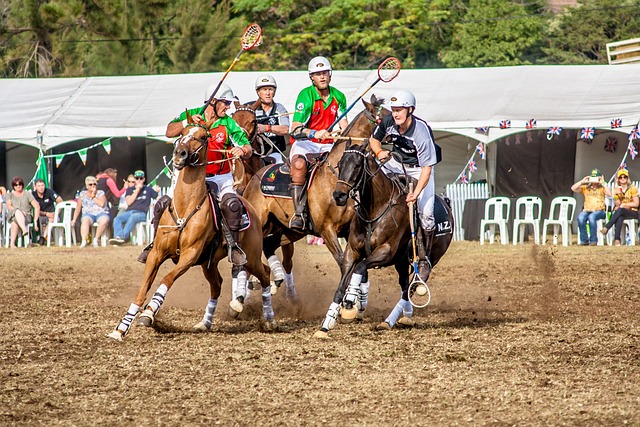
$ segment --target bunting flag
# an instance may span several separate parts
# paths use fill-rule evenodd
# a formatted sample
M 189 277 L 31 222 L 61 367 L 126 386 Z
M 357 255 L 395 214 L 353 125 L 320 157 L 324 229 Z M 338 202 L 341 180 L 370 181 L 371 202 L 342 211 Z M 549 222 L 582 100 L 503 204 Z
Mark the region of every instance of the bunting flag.
M 531 119 L 527 121 L 525 126 L 527 130 L 528 129 L 533 129 L 537 127 L 537 123 L 536 119 Z
M 630 140 L 639 139 L 640 139 L 640 131 L 638 127 L 638 125 L 635 125 L 631 132 L 630 131 L 629 138 Z
M 460 182 L 464 184 L 468 184 L 469 183 L 468 178 L 466 172 L 463 172 L 463 173 L 460 178 Z
M 172 174 L 170 170 L 166 165 L 162 172 L 164 173 L 166 177 L 170 179 L 172 178 Z
M 481 158 L 481 159 L 485 159 L 486 155 L 484 144 L 481 142 L 476 146 L 476 150 L 479 154 Z
M 85 165 L 86 167 L 87 153 L 87 149 L 80 149 L 82 150 L 78 150 L 78 154 L 84 166 Z
M 156 186 L 157 184 L 157 180 L 156 179 L 152 180 L 149 184 L 149 186 L 153 187 L 152 188 Z
M 559 136 L 562 130 L 562 128 L 561 127 L 553 126 L 548 129 L 547 134 L 548 139 L 552 139 L 550 138 L 555 135 L 558 136 Z
M 634 160 L 638 153 L 638 152 L 635 145 L 631 139 L 629 142 L 628 149 L 628 151 L 632 159 L 633 160 Z
M 477 167 L 476 163 L 473 159 L 469 161 L 468 166 L 468 167 L 470 174 L 477 171 Z
M 611 119 L 611 129 L 619 128 L 622 127 L 622 120 L 621 118 Z
M 585 142 L 589 144 L 592 142 L 595 135 L 595 128 L 593 127 L 583 127 L 581 131 L 580 138 L 585 140 Z
M 617 139 L 612 137 L 608 137 L 605 142 L 604 149 L 604 150 L 608 152 L 613 153 L 617 150 Z
M 42 151 L 40 151 L 38 159 L 36 162 L 37 167 L 36 170 L 35 179 L 41 179 L 45 182 L 45 187 L 49 187 L 49 182 L 47 168 L 45 159 Z
M 101 142 L 102 147 L 104 148 L 108 155 L 109 154 L 111 153 L 111 139 L 109 138 Z
M 506 119 L 499 122 L 499 125 L 501 129 L 507 129 L 511 127 L 511 121 L 508 119 Z
M 623 160 L 619 166 L 618 170 L 625 169 L 627 169 L 627 165 L 625 161 Z M 616 172 L 617 174 L 617 171 Z
M 55 155 L 55 163 L 57 169 L 60 165 L 65 156 L 64 154 L 59 154 L 61 155 Z
M 480 134 L 487 135 L 488 135 L 489 131 L 489 127 L 477 127 L 476 129 L 475 127 L 475 132 Z

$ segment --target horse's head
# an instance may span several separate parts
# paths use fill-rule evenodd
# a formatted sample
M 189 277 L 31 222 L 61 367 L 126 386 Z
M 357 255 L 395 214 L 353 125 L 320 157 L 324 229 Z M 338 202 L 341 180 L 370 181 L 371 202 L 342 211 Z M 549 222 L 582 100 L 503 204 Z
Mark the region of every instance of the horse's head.
M 366 158 L 369 154 L 366 149 L 368 145 L 367 143 L 360 145 L 351 145 L 349 140 L 346 146 L 342 157 L 338 164 L 339 171 L 337 184 L 333 196 L 335 201 L 338 206 L 345 206 L 349 195 L 350 191 L 358 190 L 363 182 L 365 174 L 366 164 Z
M 183 129 L 180 137 L 176 140 L 173 155 L 174 168 L 178 170 L 182 169 L 187 165 L 192 167 L 205 165 L 207 152 L 206 148 L 209 139 L 211 135 L 209 129 L 214 120 L 209 121 L 205 124 L 196 124 L 189 113 L 187 111 L 187 117 L 188 125 Z
M 232 117 L 245 133 L 249 142 L 253 139 L 257 131 L 257 127 L 256 110 L 261 103 L 258 99 L 254 104 L 245 104 L 243 105 L 236 101 L 235 106 L 236 109 Z
M 382 98 L 378 98 L 372 93 L 369 103 L 363 99 L 362 101 L 365 107 L 365 111 L 369 113 L 367 116 L 374 127 L 385 116 L 391 113 L 391 111 L 383 106 L 385 100 Z

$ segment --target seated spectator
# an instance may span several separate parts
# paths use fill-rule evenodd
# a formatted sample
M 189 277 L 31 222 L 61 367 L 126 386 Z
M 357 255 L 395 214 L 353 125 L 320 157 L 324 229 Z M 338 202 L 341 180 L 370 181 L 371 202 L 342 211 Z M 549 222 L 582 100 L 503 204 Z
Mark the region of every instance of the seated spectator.
M 114 236 L 108 243 L 115 245 L 122 245 L 129 237 L 136 224 L 141 222 L 146 221 L 148 211 L 150 206 L 151 200 L 158 197 L 158 192 L 149 186 L 145 184 L 145 173 L 141 170 L 138 170 L 133 173 L 136 181 L 135 186 L 129 187 L 126 191 L 126 196 L 127 210 L 119 214 L 114 220 Z
M 2 215 L 3 211 L 3 204 L 5 201 L 7 192 L 5 187 L 4 186 L 0 186 L 0 215 Z
M 584 205 L 583 210 L 578 216 L 579 240 L 579 245 L 589 245 L 593 246 L 597 245 L 597 237 L 596 233 L 597 227 L 597 221 L 601 219 L 606 219 L 605 206 L 605 197 L 611 197 L 611 191 L 605 184 L 603 176 L 600 170 L 596 168 L 591 171 L 591 174 L 576 182 L 571 188 L 573 192 L 584 194 Z M 588 221 L 589 227 L 589 235 L 587 232 L 586 225 Z
M 41 179 L 35 179 L 35 190 L 32 191 L 32 195 L 40 206 L 40 214 L 38 220 L 40 235 L 38 242 L 41 245 L 45 245 L 46 241 L 45 237 L 46 235 L 48 223 L 54 219 L 55 208 L 55 204 L 60 203 L 63 201 L 61 197 L 51 189 L 45 187 L 45 182 Z
M 28 236 L 28 225 L 33 222 L 35 231 L 38 230 L 39 205 L 29 191 L 24 191 L 24 182 L 21 178 L 16 176 L 12 180 L 13 191 L 7 194 L 6 199 L 7 210 L 8 212 L 7 223 L 11 223 L 10 247 L 15 248 L 16 239 L 20 231 L 23 236 Z M 32 206 L 34 210 L 34 215 L 31 210 Z
M 620 169 L 617 173 L 617 184 L 614 191 L 614 204 L 615 202 L 614 212 L 608 223 L 602 228 L 601 232 L 604 236 L 610 228 L 615 224 L 615 235 L 614 246 L 621 246 L 621 230 L 625 219 L 638 219 L 638 207 L 640 203 L 637 188 L 629 182 L 629 175 L 627 169 Z
M 96 175 L 97 185 L 98 190 L 102 190 L 105 194 L 106 199 L 108 203 L 108 207 L 110 218 L 114 218 L 118 213 L 120 197 L 125 194 L 126 186 L 119 190 L 116 183 L 117 175 L 117 170 L 113 168 L 108 168 Z
M 97 181 L 95 177 L 88 175 L 85 179 L 85 189 L 80 192 L 77 200 L 77 204 L 71 224 L 74 227 L 78 217 L 82 212 L 81 223 L 81 234 L 82 242 L 80 246 L 82 248 L 87 247 L 87 239 L 92 225 L 97 222 L 97 230 L 91 244 L 95 247 L 99 246 L 99 239 L 105 231 L 110 221 L 107 201 L 104 191 L 97 189 Z
M 124 184 L 124 191 L 120 198 L 118 208 L 118 214 L 123 212 L 127 210 L 128 206 L 126 202 L 126 190 L 130 187 L 135 186 L 136 180 L 135 182 L 135 178 L 133 174 L 129 174 Z

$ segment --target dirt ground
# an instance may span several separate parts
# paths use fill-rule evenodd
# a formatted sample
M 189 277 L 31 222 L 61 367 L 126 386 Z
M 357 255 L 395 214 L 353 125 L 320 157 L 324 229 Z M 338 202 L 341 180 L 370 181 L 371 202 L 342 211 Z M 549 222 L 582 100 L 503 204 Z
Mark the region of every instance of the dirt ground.
M 0 425 L 165 425 L 286 426 L 339 424 L 363 426 L 414 425 L 640 425 L 640 290 L 636 280 L 629 279 L 638 268 L 638 247 L 481 246 L 472 242 L 455 242 L 431 276 L 432 304 L 416 312 L 417 325 L 412 330 L 374 331 L 396 303 L 399 293 L 393 269 L 373 271 L 368 314 L 363 323 L 337 326 L 327 341 L 313 338 L 330 303 L 338 278 L 338 269 L 325 248 L 298 243 L 294 270 L 301 306 L 290 306 L 281 290 L 274 298 L 278 332 L 268 333 L 259 331 L 259 296 L 253 296 L 240 321 L 231 319 L 226 312 L 230 293 L 228 264 L 224 264 L 225 285 L 211 334 L 195 334 L 188 329 L 201 319 L 209 292 L 199 268 L 190 270 L 171 290 L 160 313 L 157 330 L 135 326 L 122 344 L 105 338 L 127 309 L 142 277 L 143 266 L 135 261 L 137 247 L 0 249 L 0 322 Z

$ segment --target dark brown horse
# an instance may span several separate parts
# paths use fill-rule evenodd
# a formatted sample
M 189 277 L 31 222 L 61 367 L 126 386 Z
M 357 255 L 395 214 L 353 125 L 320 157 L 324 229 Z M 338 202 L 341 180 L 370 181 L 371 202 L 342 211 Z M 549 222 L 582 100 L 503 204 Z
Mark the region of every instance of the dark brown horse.
M 177 265 L 162 279 L 158 289 L 144 309 L 138 321 L 144 326 L 150 326 L 162 304 L 166 294 L 176 280 L 192 266 L 200 265 L 206 278 L 210 285 L 210 299 L 206 309 L 203 321 L 194 326 L 195 330 L 202 331 L 210 330 L 222 283 L 222 278 L 218 269 L 218 262 L 227 256 L 221 233 L 213 223 L 214 213 L 208 195 L 205 179 L 205 171 L 207 151 L 207 143 L 210 136 L 209 129 L 213 121 L 203 125 L 195 125 L 188 115 L 188 125 L 183 131 L 175 146 L 173 157 L 174 168 L 180 171 L 171 204 L 162 215 L 152 249 L 147 260 L 143 279 L 136 296 L 128 311 L 109 337 L 118 340 L 122 340 L 145 301 L 146 297 L 161 264 L 169 258 Z M 267 330 L 275 326 L 270 292 L 269 267 L 261 263 L 262 245 L 262 230 L 258 221 L 251 221 L 249 228 L 240 233 L 240 243 L 247 256 L 246 270 L 258 278 L 263 288 L 263 317 Z M 252 207 L 245 203 L 250 217 L 254 218 L 256 214 Z
M 233 170 L 234 182 L 234 188 L 241 196 L 249 181 L 265 164 L 261 154 L 263 150 L 264 140 L 265 136 L 257 133 L 257 120 L 255 111 L 260 104 L 259 99 L 252 104 L 241 104 L 235 101 L 235 111 L 232 117 L 245 133 L 253 149 L 253 154 L 247 159 L 236 159 Z
M 334 196 L 338 205 L 346 205 L 348 200 L 357 199 L 356 214 L 350 224 L 348 240 L 341 266 L 342 277 L 334 298 L 320 330 L 314 335 L 321 338 L 326 337 L 329 330 L 334 327 L 339 313 L 347 320 L 352 320 L 355 316 L 355 307 L 359 302 L 361 279 L 368 269 L 393 265 L 398 273 L 403 295 L 392 312 L 378 328 L 389 329 L 394 326 L 401 314 L 408 318 L 399 322 L 405 325 L 413 324 L 411 317 L 413 310 L 409 296 L 409 245 L 410 234 L 409 227 L 409 210 L 405 201 L 407 183 L 410 178 L 387 177 L 366 144 L 348 145 L 338 165 L 339 175 Z M 432 269 L 447 250 L 452 239 L 453 219 L 451 208 L 439 197 L 435 195 L 436 232 L 429 252 L 429 264 Z
M 336 168 L 344 150 L 346 140 L 337 141 L 324 161 L 317 167 L 314 178 L 307 191 L 309 217 L 314 229 L 303 233 L 291 229 L 287 226 L 294 211 L 293 203 L 290 198 L 278 198 L 266 196 L 261 192 L 260 181 L 266 169 L 262 169 L 249 183 L 243 195 L 256 210 L 265 234 L 265 255 L 274 274 L 275 282 L 274 292 L 282 282 L 286 281 L 288 296 L 296 299 L 292 273 L 293 243 L 301 239 L 307 234 L 313 234 L 323 238 L 327 247 L 340 266 L 343 254 L 338 238 L 348 236 L 346 227 L 350 222 L 354 214 L 353 203 L 349 202 L 344 206 L 337 206 L 331 194 L 337 182 Z M 362 101 L 366 108 L 358 114 L 342 135 L 354 137 L 369 137 L 375 124 L 390 111 L 382 107 L 384 100 L 371 96 L 371 102 Z M 282 265 L 275 254 L 277 247 L 282 247 L 283 258 Z

